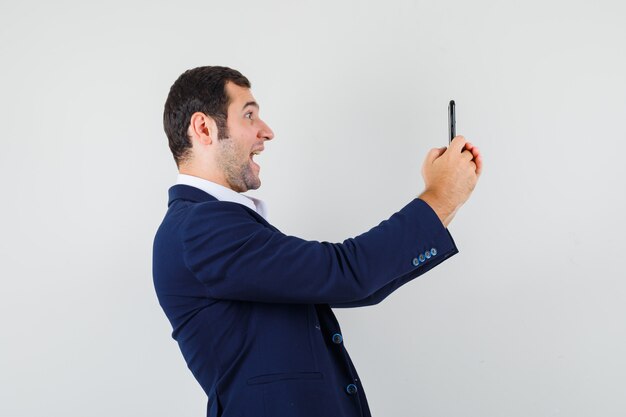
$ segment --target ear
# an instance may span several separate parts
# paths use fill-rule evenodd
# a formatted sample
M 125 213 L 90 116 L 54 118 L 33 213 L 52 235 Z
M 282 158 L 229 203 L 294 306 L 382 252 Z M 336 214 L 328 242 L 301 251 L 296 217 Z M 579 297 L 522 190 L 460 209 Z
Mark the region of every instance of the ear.
M 208 145 L 217 140 L 217 126 L 213 118 L 201 112 L 196 112 L 191 116 L 190 123 L 188 130 L 188 134 L 192 141 L 199 141 L 203 145 Z

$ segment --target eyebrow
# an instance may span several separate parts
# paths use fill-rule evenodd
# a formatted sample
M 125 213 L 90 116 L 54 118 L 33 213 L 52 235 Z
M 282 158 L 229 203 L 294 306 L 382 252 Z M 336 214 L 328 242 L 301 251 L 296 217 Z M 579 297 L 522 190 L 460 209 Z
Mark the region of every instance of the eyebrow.
M 251 106 L 255 106 L 258 110 L 259 108 L 259 106 L 257 102 L 253 101 L 248 101 L 250 102 L 246 102 L 242 109 L 243 111 L 246 107 Z

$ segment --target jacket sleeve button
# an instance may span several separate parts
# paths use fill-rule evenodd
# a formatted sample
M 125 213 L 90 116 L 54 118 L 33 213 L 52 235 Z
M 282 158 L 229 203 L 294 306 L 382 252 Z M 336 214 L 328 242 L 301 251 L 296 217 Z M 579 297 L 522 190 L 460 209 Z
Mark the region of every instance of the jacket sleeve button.
M 437 250 L 434 248 L 433 247 L 430 251 L 431 255 L 434 256 L 437 254 Z
M 419 264 L 419 260 L 418 258 L 414 258 L 412 261 L 412 263 L 414 266 L 418 266 Z
M 346 390 L 348 394 L 353 395 L 357 392 L 357 386 L 354 384 L 349 384 L 348 386 L 347 384 Z

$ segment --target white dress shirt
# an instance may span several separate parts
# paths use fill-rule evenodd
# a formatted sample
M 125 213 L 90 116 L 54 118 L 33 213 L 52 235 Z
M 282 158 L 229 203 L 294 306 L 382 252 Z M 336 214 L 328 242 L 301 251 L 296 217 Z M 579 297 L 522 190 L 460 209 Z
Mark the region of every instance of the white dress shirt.
M 177 180 L 176 184 L 182 184 L 191 186 L 199 189 L 211 195 L 221 201 L 228 201 L 242 204 L 255 211 L 268 221 L 267 206 L 265 202 L 256 198 L 244 195 L 214 182 L 190 175 L 182 174 L 178 174 Z

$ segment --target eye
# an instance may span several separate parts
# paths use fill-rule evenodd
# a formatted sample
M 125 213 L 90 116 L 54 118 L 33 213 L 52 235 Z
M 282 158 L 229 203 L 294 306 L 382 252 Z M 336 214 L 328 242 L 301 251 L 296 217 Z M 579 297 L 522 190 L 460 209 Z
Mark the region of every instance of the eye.
M 252 119 L 252 115 L 253 113 L 251 112 L 249 112 L 245 114 L 245 118 L 246 117 L 250 119 Z

